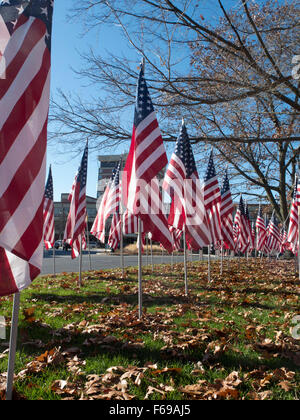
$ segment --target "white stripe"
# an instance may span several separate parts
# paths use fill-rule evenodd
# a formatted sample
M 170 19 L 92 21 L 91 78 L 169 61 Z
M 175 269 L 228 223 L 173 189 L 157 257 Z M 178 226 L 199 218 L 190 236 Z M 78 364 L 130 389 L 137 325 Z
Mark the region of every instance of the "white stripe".
M 19 205 L 14 213 L 10 218 L 0 234 L 0 245 L 9 251 L 13 250 L 16 245 L 32 221 L 34 216 L 44 199 L 44 190 L 46 171 L 46 155 L 45 153 L 39 172 Z
M 31 284 L 31 280 L 30 275 L 29 266 L 28 262 L 22 259 L 7 251 L 6 250 L 6 255 L 9 262 L 12 273 L 17 287 L 19 291 L 23 290 Z
M 49 107 L 50 72 L 49 72 L 43 91 L 40 102 L 36 107 L 33 113 L 20 132 L 18 136 L 12 145 L 0 166 L 1 179 L 0 188 L 0 196 L 2 196 L 9 186 L 18 169 L 21 165 L 28 154 L 29 154 L 41 132 L 47 118 Z
M 22 67 L 7 91 L 0 101 L 1 114 L 0 115 L 0 129 L 2 129 L 5 122 L 11 113 L 15 106 L 15 105 L 26 90 L 31 82 L 39 71 L 40 71 L 44 52 L 47 47 L 46 46 L 44 37 L 43 36 L 28 56 Z
M 12 61 L 16 55 L 19 51 L 23 43 L 28 31 L 29 31 L 31 26 L 35 20 L 35 18 L 31 17 L 30 17 L 27 22 L 26 22 L 16 30 L 14 32 L 11 38 L 8 46 L 5 50 L 4 54 L 6 62 L 6 66 L 9 66 Z
M 142 164 L 138 167 L 138 172 L 137 174 L 138 178 L 142 179 L 143 176 L 146 171 L 151 167 L 153 163 L 157 161 L 160 157 L 165 155 L 165 149 L 163 144 L 162 144 L 157 148 L 156 148 L 154 152 L 150 154 L 148 158 L 144 160 Z

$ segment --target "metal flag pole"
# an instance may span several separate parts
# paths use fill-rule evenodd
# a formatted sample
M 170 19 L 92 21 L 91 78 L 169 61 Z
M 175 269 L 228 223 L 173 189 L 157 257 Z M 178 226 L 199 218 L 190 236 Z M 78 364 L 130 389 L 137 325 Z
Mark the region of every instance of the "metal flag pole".
M 122 278 L 124 278 L 124 245 L 123 228 L 123 215 L 121 215 L 121 225 L 120 230 L 121 228 L 120 237 L 120 254 L 121 262 Z
M 208 283 L 211 283 L 211 257 L 210 259 L 211 255 L 210 257 L 211 246 L 209 244 L 208 249 Z
M 185 287 L 185 295 L 188 296 L 188 281 L 187 264 L 187 254 L 186 237 L 186 233 L 184 229 L 184 269 Z
M 141 218 L 142 217 L 138 216 L 138 239 L 139 243 L 138 250 L 138 305 L 139 307 L 138 314 L 140 320 L 142 317 L 142 245 Z
M 151 261 L 152 269 L 152 273 L 154 273 L 154 268 L 153 253 L 153 245 L 152 238 L 150 238 L 150 245 Z
M 298 265 L 299 281 L 300 279 L 300 204 L 298 201 Z
M 224 243 L 222 239 L 221 244 L 221 261 L 220 274 L 223 275 L 223 262 L 224 252 L 223 245 Z
M 82 235 L 80 235 L 80 247 L 79 264 L 79 271 L 78 286 L 81 287 L 82 281 Z
M 86 217 L 86 231 L 88 246 L 89 262 L 89 269 L 92 270 L 91 256 L 90 247 L 90 243 L 88 227 L 88 214 Z
M 149 263 L 148 265 L 149 262 L 148 260 L 149 254 L 149 244 L 148 233 L 146 236 L 146 265 L 148 268 Z
M 11 401 L 13 396 L 13 392 L 14 372 L 15 367 L 16 349 L 17 345 L 18 325 L 19 314 L 20 304 L 20 293 L 16 293 L 14 296 L 13 308 L 11 328 L 10 337 L 9 355 L 8 366 L 7 378 L 6 399 L 7 401 Z
M 123 205 L 123 185 L 121 177 L 120 180 L 120 199 L 119 212 L 121 213 L 120 217 L 121 223 L 120 230 L 121 228 L 120 235 L 120 254 L 121 262 L 122 277 L 123 279 L 125 275 L 124 262 L 124 242 L 123 223 L 124 210 Z M 123 169 L 123 159 L 121 158 L 120 163 L 120 167 L 122 171 Z
M 55 256 L 56 258 L 55 245 L 55 241 L 54 239 L 53 250 L 53 274 L 55 278 L 56 276 L 56 263 Z

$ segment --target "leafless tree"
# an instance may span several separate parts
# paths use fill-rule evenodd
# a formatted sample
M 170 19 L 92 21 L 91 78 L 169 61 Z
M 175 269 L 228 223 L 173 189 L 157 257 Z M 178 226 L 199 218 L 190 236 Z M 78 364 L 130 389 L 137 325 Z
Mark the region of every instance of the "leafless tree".
M 131 48 L 130 55 L 118 51 L 102 54 L 93 50 L 82 52 L 83 69 L 75 69 L 79 77 L 101 89 L 101 98 L 95 97 L 87 101 L 62 91 L 53 101 L 51 119 L 55 128 L 51 136 L 68 142 L 74 147 L 79 138 L 89 137 L 97 148 L 110 147 L 128 142 L 131 136 L 132 121 L 128 116 L 128 109 L 132 117 L 138 71 L 137 59 L 143 56 L 146 61 L 146 75 L 158 116 L 164 139 L 172 143 L 176 140 L 180 118 L 185 117 L 192 141 L 196 144 L 195 149 L 203 157 L 203 148 L 213 144 L 220 166 L 229 163 L 233 177 L 243 177 L 248 195 L 264 197 L 272 204 L 281 220 L 285 220 L 288 213 L 287 194 L 291 192 L 299 151 L 299 109 L 300 80 L 293 70 L 293 57 L 297 56 L 297 46 L 299 42 L 299 9 L 296 0 L 285 1 L 241 0 L 231 3 L 231 8 L 227 9 L 221 0 L 206 1 L 190 0 L 175 1 L 163 0 L 82 0 L 73 13 L 73 18 L 84 19 L 87 30 L 102 25 L 118 25 Z M 214 11 L 214 15 L 206 10 L 209 3 Z

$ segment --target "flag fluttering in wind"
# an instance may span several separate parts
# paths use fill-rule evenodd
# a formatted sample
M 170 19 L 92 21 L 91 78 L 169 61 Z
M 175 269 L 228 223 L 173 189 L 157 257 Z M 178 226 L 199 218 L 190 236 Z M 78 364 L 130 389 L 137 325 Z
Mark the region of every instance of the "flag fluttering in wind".
M 256 234 L 257 232 L 256 239 L 256 247 L 257 251 L 263 251 L 264 249 L 267 237 L 267 227 L 266 227 L 264 218 L 263 218 L 261 206 L 259 206 L 258 215 L 257 214 L 256 225 Z
M 179 136 L 177 140 L 175 149 L 168 166 L 164 180 L 163 189 L 168 192 L 172 200 L 168 224 L 176 230 L 185 231 L 187 244 L 190 249 L 199 250 L 204 246 L 210 244 L 210 234 L 205 216 L 204 200 L 194 156 L 185 124 L 183 121 Z
M 121 216 L 119 213 L 114 213 L 112 220 L 110 231 L 109 233 L 108 244 L 113 250 L 117 249 L 121 240 L 122 231 Z
M 295 185 L 293 194 L 293 198 L 291 206 L 289 224 L 288 234 L 287 241 L 290 245 L 290 250 L 295 253 L 297 251 L 298 247 L 298 220 L 299 216 L 298 209 L 300 205 L 300 183 L 298 178 L 296 175 L 295 181 Z
M 43 215 L 46 168 L 46 152 L 50 83 L 50 58 L 53 0 L 42 0 L 22 1 L 3 1 L 0 6 L 0 140 L 1 147 L 0 154 L 0 286 L 0 296 L 12 294 L 25 289 L 41 271 L 43 252 Z
M 248 251 L 250 252 L 254 250 L 255 248 L 255 234 L 253 231 L 249 213 L 249 208 L 247 202 L 245 205 L 245 214 L 247 226 L 248 236 Z
M 55 233 L 54 228 L 54 210 L 53 187 L 53 180 L 51 167 L 50 165 L 48 178 L 45 189 L 44 208 L 43 214 L 44 220 L 44 243 L 47 250 L 53 248 L 54 244 L 54 237 Z
M 126 210 L 123 215 L 123 231 L 124 235 L 127 235 L 134 234 L 138 233 L 138 218 L 132 214 L 127 210 Z M 143 234 L 144 232 L 144 227 L 142 222 L 142 226 L 141 228 Z
M 151 232 L 153 240 L 159 242 L 170 252 L 172 252 L 172 239 L 168 227 L 168 223 L 164 213 L 162 199 L 157 178 L 158 174 L 164 169 L 168 162 L 166 153 L 155 113 L 144 76 L 144 67 L 142 64 L 138 82 L 134 118 L 134 122 L 131 146 L 124 170 L 122 183 L 123 189 L 123 198 L 125 207 L 132 215 L 140 217 L 144 225 L 145 232 Z
M 280 228 L 279 230 L 278 224 L 273 211 L 273 214 L 269 223 L 268 230 L 268 247 L 270 251 L 274 251 L 278 252 L 280 251 L 281 241 Z
M 215 167 L 213 159 L 213 150 L 210 155 L 210 156 L 206 173 L 204 181 L 203 192 L 204 190 L 204 201 L 206 212 L 206 216 L 211 235 L 211 241 L 214 245 L 222 241 L 221 224 L 220 216 L 221 194 L 216 174 Z
M 82 159 L 81 164 L 75 177 L 71 192 L 69 196 L 70 206 L 67 222 L 64 235 L 64 241 L 68 243 L 72 248 L 72 258 L 77 258 L 82 247 L 82 242 L 85 241 L 86 215 L 86 188 L 87 176 L 88 154 L 88 144 L 86 144 Z
M 233 213 L 234 207 L 229 184 L 228 174 L 227 170 L 226 170 L 221 191 L 220 219 L 221 221 L 221 232 L 223 240 L 223 244 L 226 249 L 234 250 L 235 248 L 233 226 Z
M 248 249 L 249 245 L 249 227 L 246 215 L 245 207 L 244 202 L 242 197 L 241 195 L 239 205 L 235 219 L 235 223 L 236 223 L 238 229 L 237 238 L 237 249 L 242 253 L 246 253 Z
M 115 213 L 119 212 L 120 196 L 120 177 L 121 161 L 114 170 L 111 178 L 107 186 L 105 191 L 95 220 L 91 229 L 91 233 L 96 237 L 103 243 L 105 243 L 105 227 L 106 223 L 110 216 Z

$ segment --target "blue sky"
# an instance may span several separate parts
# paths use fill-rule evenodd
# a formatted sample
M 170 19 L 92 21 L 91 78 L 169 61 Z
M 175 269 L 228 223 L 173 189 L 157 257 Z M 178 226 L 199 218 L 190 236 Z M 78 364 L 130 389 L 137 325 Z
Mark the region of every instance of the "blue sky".
M 75 93 L 84 97 L 89 96 L 89 88 L 83 85 L 71 68 L 80 69 L 82 66 L 78 51 L 85 51 L 91 46 L 97 45 L 99 52 L 103 46 L 103 55 L 107 49 L 118 49 L 124 42 L 120 34 L 118 28 L 101 28 L 101 32 L 97 30 L 82 36 L 83 29 L 78 22 L 68 22 L 67 17 L 75 0 L 59 0 L 55 2 L 53 25 L 52 46 L 51 87 L 51 96 L 56 99 L 57 90 L 61 89 L 65 92 Z M 47 155 L 47 165 L 51 164 L 52 168 L 54 184 L 54 199 L 59 202 L 61 193 L 69 192 L 71 188 L 75 175 L 81 160 L 81 156 L 73 158 L 68 154 L 56 153 L 56 149 L 54 145 L 49 144 Z M 95 152 L 89 154 L 87 189 L 87 194 L 96 198 L 98 165 L 97 162 L 97 153 Z M 102 150 L 100 154 L 105 154 Z

